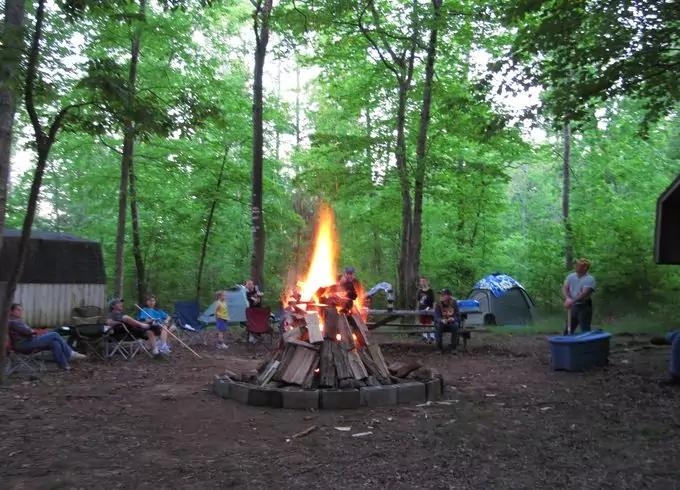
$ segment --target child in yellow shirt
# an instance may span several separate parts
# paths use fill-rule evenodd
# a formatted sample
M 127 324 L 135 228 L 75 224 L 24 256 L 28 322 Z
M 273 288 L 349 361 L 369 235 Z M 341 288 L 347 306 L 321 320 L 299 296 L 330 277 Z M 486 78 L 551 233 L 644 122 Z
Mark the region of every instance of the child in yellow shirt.
M 216 299 L 217 303 L 215 312 L 216 322 L 216 326 L 218 334 L 218 338 L 217 349 L 227 349 L 228 347 L 224 341 L 224 334 L 228 329 L 228 322 L 229 318 L 228 313 L 228 309 L 226 303 L 226 291 L 216 291 Z

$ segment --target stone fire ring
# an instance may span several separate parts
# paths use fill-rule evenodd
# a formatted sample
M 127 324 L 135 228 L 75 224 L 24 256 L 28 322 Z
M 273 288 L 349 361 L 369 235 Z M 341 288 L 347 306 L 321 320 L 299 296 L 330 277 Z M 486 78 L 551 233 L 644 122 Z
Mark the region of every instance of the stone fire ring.
M 407 380 L 398 384 L 362 387 L 358 389 L 326 389 L 306 390 L 290 386 L 279 388 L 260 387 L 249 383 L 238 382 L 225 375 L 221 376 L 216 375 L 214 379 L 214 389 L 217 395 L 223 398 L 254 406 L 265 407 L 295 409 L 325 409 L 329 410 L 348 409 L 355 409 L 363 406 L 376 407 L 402 404 L 419 403 L 438 400 L 443 395 L 443 381 L 440 377 L 424 382 Z

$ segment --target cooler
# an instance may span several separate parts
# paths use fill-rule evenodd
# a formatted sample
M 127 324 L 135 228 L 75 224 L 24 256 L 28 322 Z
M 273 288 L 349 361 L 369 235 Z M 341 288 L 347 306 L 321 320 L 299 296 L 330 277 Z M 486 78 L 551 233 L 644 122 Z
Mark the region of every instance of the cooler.
M 548 338 L 551 348 L 551 362 L 554 370 L 578 371 L 584 371 L 596 366 L 603 366 L 608 365 L 608 359 L 610 348 L 610 340 L 612 335 L 601 330 L 598 330 L 571 336 L 556 336 Z

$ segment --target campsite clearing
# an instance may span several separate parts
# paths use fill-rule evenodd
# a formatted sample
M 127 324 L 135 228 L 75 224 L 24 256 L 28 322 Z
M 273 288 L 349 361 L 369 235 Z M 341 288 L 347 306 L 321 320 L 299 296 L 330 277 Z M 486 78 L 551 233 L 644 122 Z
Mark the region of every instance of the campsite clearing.
M 225 371 L 251 369 L 263 356 L 263 351 L 237 344 L 227 351 L 202 349 L 203 361 L 179 350 L 165 363 L 139 357 L 130 362 L 86 363 L 70 374 L 50 372 L 40 380 L 12 379 L 0 389 L 0 415 L 4 423 L 0 449 L 4 457 L 0 478 L 5 489 L 118 488 L 152 489 L 283 488 L 484 488 L 509 489 L 566 486 L 577 488 L 677 488 L 680 472 L 677 462 L 680 457 L 680 391 L 661 388 L 655 382 L 666 375 L 668 348 L 648 348 L 645 337 L 620 336 L 613 345 L 610 368 L 582 374 L 551 372 L 545 336 L 484 334 L 478 336 L 467 354 L 436 356 L 433 346 L 409 341 L 382 344 L 388 361 L 422 359 L 442 373 L 446 382 L 445 402 L 374 409 L 318 412 L 255 408 L 219 398 L 212 391 L 212 377 Z

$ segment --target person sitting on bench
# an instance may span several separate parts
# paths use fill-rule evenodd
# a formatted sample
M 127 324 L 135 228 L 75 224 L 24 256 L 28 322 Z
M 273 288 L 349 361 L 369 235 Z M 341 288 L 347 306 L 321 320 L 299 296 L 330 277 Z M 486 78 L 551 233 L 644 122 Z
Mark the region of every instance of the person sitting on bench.
M 110 311 L 108 315 L 107 324 L 117 330 L 121 330 L 123 325 L 132 336 L 136 338 L 144 338 L 148 339 L 154 357 L 160 356 L 160 352 L 157 346 L 156 338 L 161 335 L 162 327 L 157 323 L 147 324 L 138 321 L 129 316 L 123 314 L 123 309 L 122 300 L 118 298 L 113 298 L 109 303 Z
M 439 291 L 440 296 L 440 300 L 435 307 L 435 336 L 437 349 L 443 353 L 443 332 L 451 332 L 451 339 L 450 348 L 452 353 L 456 352 L 459 330 L 461 323 L 460 312 L 456 302 L 453 298 L 451 290 L 445 287 Z
M 12 343 L 12 347 L 16 352 L 27 354 L 38 351 L 47 350 L 51 350 L 55 361 L 60 368 L 64 370 L 70 370 L 69 361 L 85 359 L 86 356 L 75 351 L 69 347 L 66 341 L 61 335 L 56 332 L 52 332 L 40 334 L 35 331 L 23 322 L 22 317 L 24 311 L 22 305 L 18 303 L 13 303 L 10 308 L 9 331 L 9 335 Z
M 160 342 L 159 351 L 162 353 L 170 353 L 171 351 L 167 341 L 167 331 L 171 317 L 164 311 L 156 307 L 157 302 L 155 295 L 148 295 L 145 306 L 138 314 L 137 320 L 148 324 L 152 324 L 156 323 L 162 326 L 166 326 L 160 331 Z

